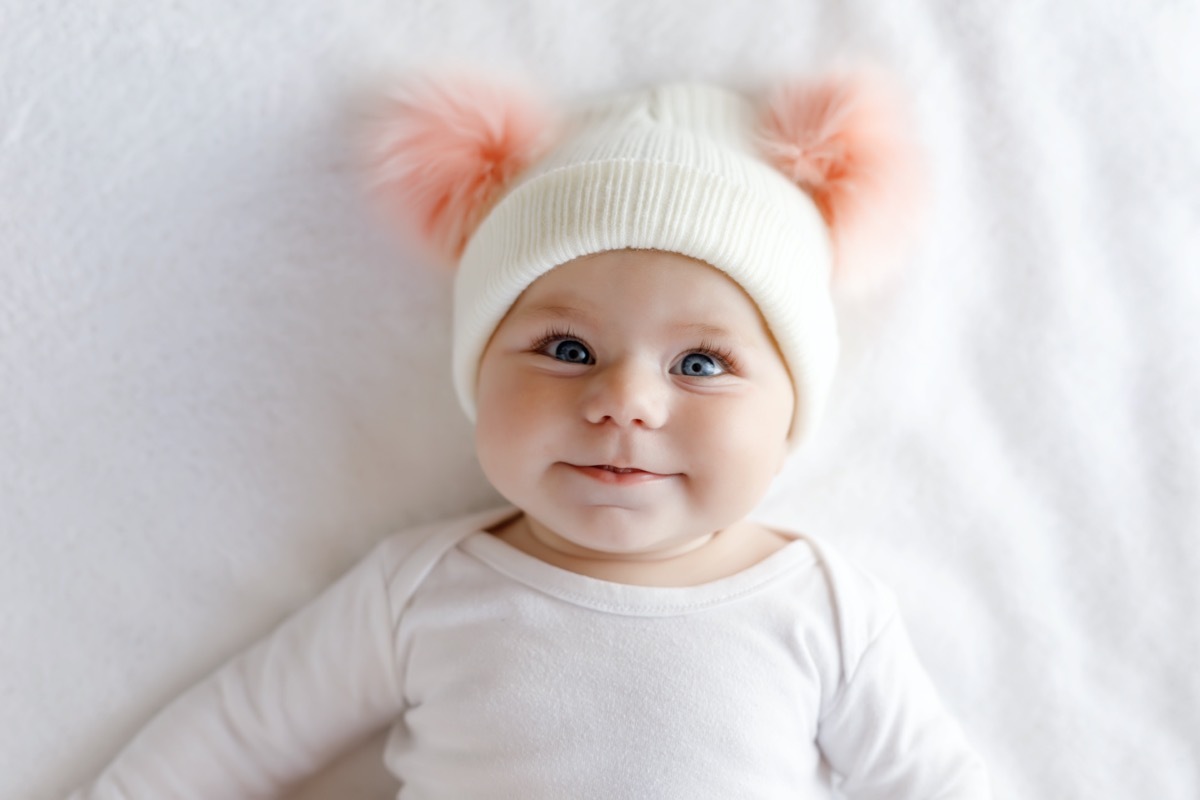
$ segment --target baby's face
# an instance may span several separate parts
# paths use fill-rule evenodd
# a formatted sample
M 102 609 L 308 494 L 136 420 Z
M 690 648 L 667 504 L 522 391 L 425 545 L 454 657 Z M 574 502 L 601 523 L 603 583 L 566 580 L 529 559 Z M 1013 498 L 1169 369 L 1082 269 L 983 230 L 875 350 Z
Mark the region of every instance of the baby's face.
M 757 307 L 734 281 L 707 265 L 673 253 L 624 250 L 593 255 L 561 265 L 534 282 L 514 304 L 485 349 L 478 378 L 476 441 L 480 464 L 497 490 L 532 519 L 574 547 L 577 554 L 642 557 L 665 553 L 742 520 L 763 495 L 784 460 L 795 398 L 791 380 Z

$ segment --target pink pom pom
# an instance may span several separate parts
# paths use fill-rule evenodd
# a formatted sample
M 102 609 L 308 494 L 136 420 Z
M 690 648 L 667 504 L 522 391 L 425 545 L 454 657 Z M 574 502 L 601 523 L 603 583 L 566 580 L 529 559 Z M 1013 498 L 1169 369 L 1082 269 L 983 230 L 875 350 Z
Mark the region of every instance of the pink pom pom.
M 761 150 L 772 164 L 811 195 L 830 229 L 834 252 L 833 283 L 840 289 L 860 290 L 878 284 L 912 238 L 924 196 L 924 182 L 917 152 L 907 134 L 897 95 L 880 74 L 861 73 L 782 85 L 765 101 L 760 122 Z
M 372 135 L 374 185 L 392 216 L 406 222 L 436 254 L 452 263 L 457 262 L 467 242 L 482 219 L 512 180 L 543 154 L 549 145 L 552 126 L 548 112 L 522 92 L 472 77 L 460 76 L 436 81 L 425 79 L 411 82 L 389 97 Z

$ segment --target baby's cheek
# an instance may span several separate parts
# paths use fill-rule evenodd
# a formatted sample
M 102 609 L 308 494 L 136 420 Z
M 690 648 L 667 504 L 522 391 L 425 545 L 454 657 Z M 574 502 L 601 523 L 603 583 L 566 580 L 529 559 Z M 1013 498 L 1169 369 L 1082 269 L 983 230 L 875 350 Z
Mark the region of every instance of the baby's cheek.
M 750 502 L 756 502 L 769 485 L 786 450 L 787 433 L 791 418 L 779 407 L 758 407 L 749 412 L 729 416 L 711 428 L 719 433 L 711 444 L 711 457 L 725 468 L 720 470 L 721 493 L 730 497 L 751 496 Z
M 534 375 L 513 381 L 508 393 L 513 405 L 532 411 L 535 415 L 562 412 L 567 393 L 562 379 L 539 375 Z
M 553 381 L 517 372 L 499 372 L 481 375 L 480 391 L 477 403 L 477 426 L 492 443 L 507 443 L 508 447 L 520 448 L 555 426 L 569 413 L 560 388 L 553 386 Z

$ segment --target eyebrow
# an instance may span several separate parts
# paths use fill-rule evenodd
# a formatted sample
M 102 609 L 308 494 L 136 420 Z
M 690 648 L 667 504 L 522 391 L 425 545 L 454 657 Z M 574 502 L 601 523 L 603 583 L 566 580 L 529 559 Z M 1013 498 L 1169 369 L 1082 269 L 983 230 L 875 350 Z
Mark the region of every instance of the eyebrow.
M 673 326 L 674 329 L 682 332 L 691 333 L 706 338 L 728 339 L 737 338 L 727 330 L 721 327 L 709 324 L 699 323 L 684 323 Z
M 549 317 L 566 320 L 579 319 L 590 321 L 593 317 L 581 309 L 571 306 L 553 303 L 548 303 L 529 306 L 518 311 L 516 317 Z
M 566 320 L 575 319 L 580 319 L 586 322 L 594 321 L 594 316 L 583 310 L 573 306 L 557 303 L 547 303 L 530 306 L 519 311 L 516 316 L 523 317 L 549 317 Z M 738 338 L 728 330 L 716 325 L 704 323 L 678 323 L 671 326 L 672 330 L 705 338 L 724 339 L 734 339 Z

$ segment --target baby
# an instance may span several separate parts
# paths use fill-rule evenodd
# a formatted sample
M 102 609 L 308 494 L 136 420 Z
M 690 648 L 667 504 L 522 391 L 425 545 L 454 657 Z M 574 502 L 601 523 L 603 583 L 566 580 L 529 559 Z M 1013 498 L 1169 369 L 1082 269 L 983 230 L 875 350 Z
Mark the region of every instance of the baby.
M 988 798 L 985 772 L 918 665 L 889 591 L 817 538 L 765 527 L 747 519 L 788 456 L 819 418 L 836 362 L 837 341 L 830 282 L 866 268 L 863 243 L 887 247 L 909 170 L 870 84 L 838 78 L 787 86 L 763 102 L 709 85 L 669 85 L 601 100 L 558 121 L 510 90 L 466 80 L 417 84 L 396 101 L 383 126 L 380 178 L 398 213 L 456 266 L 453 368 L 458 395 L 474 426 L 479 462 L 508 507 L 394 534 L 304 610 L 165 709 L 76 800 L 273 797 L 371 731 L 391 725 L 385 756 L 406 800 L 485 798 Z

